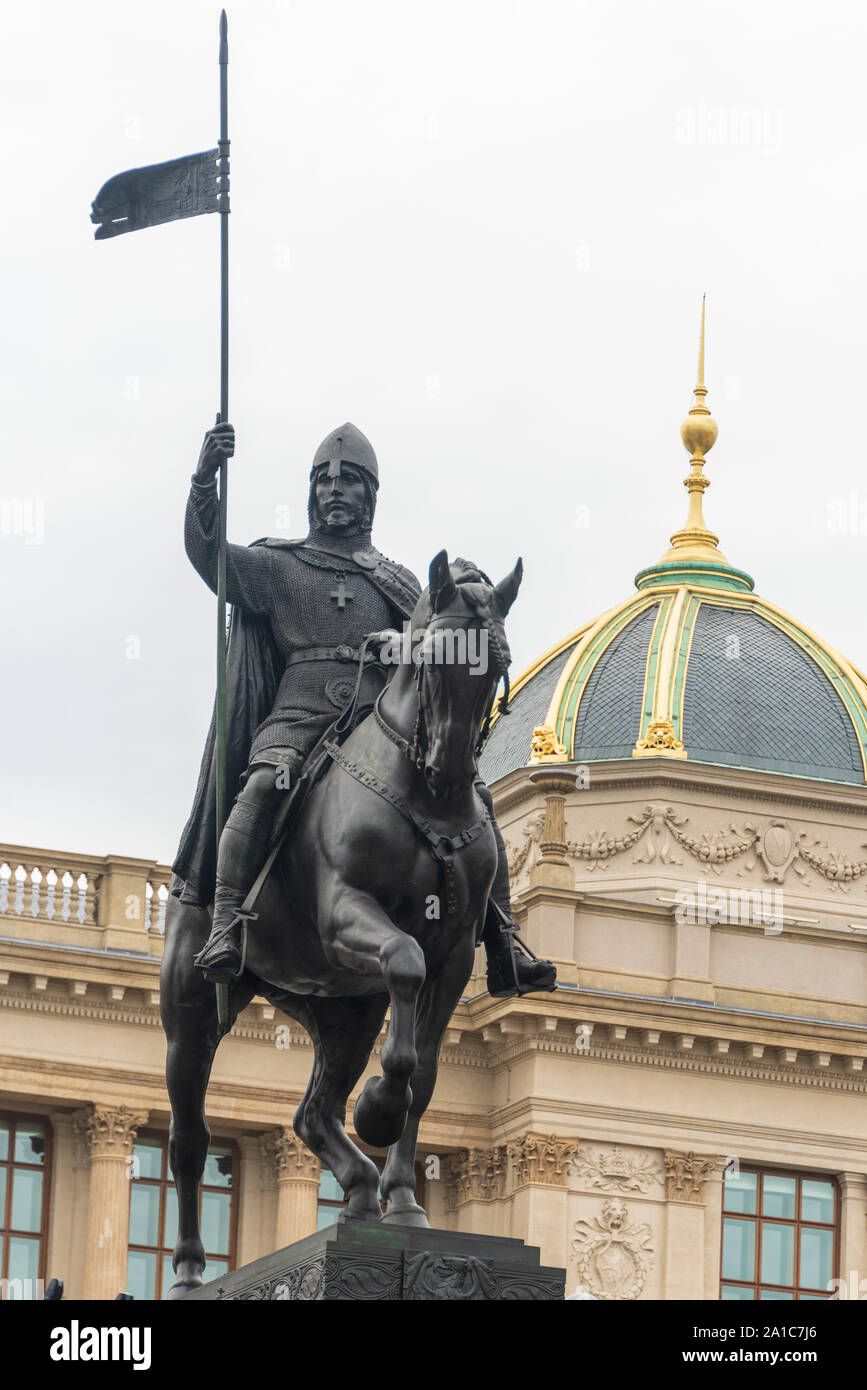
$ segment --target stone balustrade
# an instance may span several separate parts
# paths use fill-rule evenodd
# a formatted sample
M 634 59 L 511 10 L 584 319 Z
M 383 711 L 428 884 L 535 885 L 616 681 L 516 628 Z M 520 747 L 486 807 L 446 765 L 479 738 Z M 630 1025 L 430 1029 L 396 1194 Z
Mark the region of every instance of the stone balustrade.
M 76 940 L 76 944 L 112 946 L 155 954 L 148 942 L 163 935 L 172 869 L 153 861 L 112 855 L 99 857 L 0 843 L 0 936 L 60 942 Z

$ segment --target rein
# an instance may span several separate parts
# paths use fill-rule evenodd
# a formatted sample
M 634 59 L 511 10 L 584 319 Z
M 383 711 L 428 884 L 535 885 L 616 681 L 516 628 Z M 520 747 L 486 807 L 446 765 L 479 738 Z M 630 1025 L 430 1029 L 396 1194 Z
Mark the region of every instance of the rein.
M 432 857 L 441 866 L 445 892 L 446 914 L 452 914 L 458 909 L 454 858 L 458 851 L 477 840 L 491 820 L 487 808 L 476 822 L 451 836 L 434 829 L 429 820 L 420 814 L 396 791 L 370 768 L 349 758 L 336 741 L 328 740 L 322 745 L 325 752 L 345 773 L 389 804 L 404 818 L 427 845 Z M 407 740 L 387 722 L 380 707 L 385 688 L 377 695 L 373 708 L 375 723 L 384 736 L 418 769 L 423 768 L 427 742 L 422 695 L 423 662 L 416 664 L 415 680 L 417 706 L 412 738 Z M 493 696 L 482 724 L 475 752 L 479 751 L 489 733 L 495 703 L 502 714 L 508 714 L 509 689 L 508 666 L 494 630 L 486 624 L 496 659 L 498 672 L 504 678 L 505 690 L 498 703 Z M 379 634 L 371 634 L 363 643 L 359 653 L 359 668 L 354 695 L 333 731 L 339 735 L 350 726 L 357 701 L 368 645 Z M 472 773 L 467 788 L 473 779 Z

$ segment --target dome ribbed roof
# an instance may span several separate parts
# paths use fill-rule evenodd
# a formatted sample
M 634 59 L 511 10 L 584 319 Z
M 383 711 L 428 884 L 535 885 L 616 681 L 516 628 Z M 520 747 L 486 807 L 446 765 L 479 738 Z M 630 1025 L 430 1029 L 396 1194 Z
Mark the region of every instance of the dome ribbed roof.
M 661 756 L 864 785 L 867 738 L 867 685 L 859 672 L 799 622 L 742 586 L 733 590 L 671 581 L 663 566 L 639 576 L 639 592 L 547 653 L 514 683 L 511 715 L 496 720 L 479 763 L 482 776 L 490 782 L 529 762 L 534 728 L 552 728 L 568 759 L 580 763 L 644 756 Z
M 710 482 L 704 472 L 705 456 L 717 440 L 717 427 L 706 404 L 704 373 L 705 310 L 703 301 L 697 382 L 693 405 L 680 433 L 690 455 L 688 517 L 658 564 L 636 575 L 637 593 L 545 654 L 514 684 L 511 716 L 495 719 L 478 767 L 489 783 L 532 761 L 589 763 L 626 758 L 662 757 L 864 785 L 867 741 L 867 682 L 860 672 L 802 624 L 756 594 L 752 577 L 729 564 L 704 520 L 701 501 Z

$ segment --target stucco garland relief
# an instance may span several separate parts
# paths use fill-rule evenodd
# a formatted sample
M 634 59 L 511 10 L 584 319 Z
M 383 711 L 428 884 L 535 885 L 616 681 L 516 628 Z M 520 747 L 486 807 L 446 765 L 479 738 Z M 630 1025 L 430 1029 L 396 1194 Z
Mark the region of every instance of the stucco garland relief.
M 664 1183 L 663 1169 L 655 1162 L 652 1153 L 642 1152 L 637 1157 L 627 1156 L 616 1143 L 611 1149 L 580 1149 L 572 1162 L 572 1172 L 578 1183 L 586 1188 L 619 1193 L 637 1192 L 645 1194 L 652 1185 Z
M 588 871 L 607 870 L 610 860 L 639 846 L 632 863 L 682 866 L 679 848 L 698 862 L 702 874 L 722 875 L 726 865 L 741 861 L 735 872 L 739 878 L 753 872 L 760 864 L 765 881 L 783 883 L 790 870 L 807 886 L 813 884 L 808 869 L 818 873 L 832 892 L 850 893 L 852 883 L 867 875 L 867 859 L 850 859 L 844 852 L 802 830 L 798 832 L 787 820 L 776 818 L 767 821 L 761 828 L 746 820 L 741 829 L 733 822 L 715 831 L 703 831 L 694 836 L 687 833 L 688 817 L 679 818 L 672 806 L 653 804 L 645 806 L 639 814 L 626 817 L 636 827 L 617 836 L 606 829 L 591 829 L 583 841 L 567 841 L 567 857 L 581 862 Z M 542 833 L 543 813 L 535 813 L 525 825 L 521 844 L 508 847 L 509 865 L 513 877 L 520 873 Z
M 630 1223 L 627 1205 L 617 1196 L 604 1201 L 601 1217 L 575 1222 L 576 1239 L 571 1243 L 577 1257 L 577 1273 L 582 1286 L 601 1300 L 634 1300 L 640 1297 L 653 1261 L 654 1252 L 651 1245 L 652 1233 L 648 1223 Z

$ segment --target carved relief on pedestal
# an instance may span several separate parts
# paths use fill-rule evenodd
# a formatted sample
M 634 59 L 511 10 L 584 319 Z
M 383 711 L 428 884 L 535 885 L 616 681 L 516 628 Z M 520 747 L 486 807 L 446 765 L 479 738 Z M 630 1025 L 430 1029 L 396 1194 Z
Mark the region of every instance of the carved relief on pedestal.
M 96 1158 L 113 1157 L 130 1158 L 138 1130 L 147 1123 L 149 1111 L 134 1111 L 125 1106 L 114 1107 L 92 1104 L 84 1110 L 76 1112 L 76 1128 L 91 1160 Z
M 566 1187 L 569 1164 L 579 1147 L 579 1140 L 530 1132 L 508 1144 L 507 1151 L 513 1163 L 513 1187 L 518 1187 L 531 1183 L 560 1187 Z
M 616 1143 L 611 1149 L 580 1149 L 572 1162 L 572 1171 L 578 1185 L 594 1190 L 613 1192 L 635 1192 L 646 1193 L 652 1185 L 663 1183 L 664 1174 L 661 1166 L 655 1160 L 652 1154 L 644 1152 L 636 1157 L 627 1156 Z
M 279 1128 L 260 1135 L 260 1150 L 262 1161 L 262 1177 L 263 1185 L 273 1186 L 275 1182 L 296 1181 L 319 1182 L 321 1168 L 319 1161 L 290 1130 Z
M 708 1174 L 714 1170 L 717 1161 L 714 1156 L 697 1155 L 691 1151 L 685 1153 L 676 1151 L 666 1150 L 665 1155 L 667 1200 L 695 1204 L 703 1204 L 705 1199 L 705 1187 Z
M 571 1245 L 577 1256 L 577 1270 L 580 1284 L 600 1300 L 633 1300 L 639 1298 L 644 1288 L 653 1259 L 651 1227 L 646 1223 L 629 1223 L 627 1205 L 617 1197 L 611 1197 L 603 1204 L 601 1217 L 575 1222 L 576 1238 Z
M 503 1197 L 505 1193 L 506 1173 L 506 1150 L 502 1145 L 490 1148 L 477 1148 L 460 1150 L 450 1158 L 448 1167 L 449 1202 L 450 1210 L 468 1201 L 488 1201 Z

